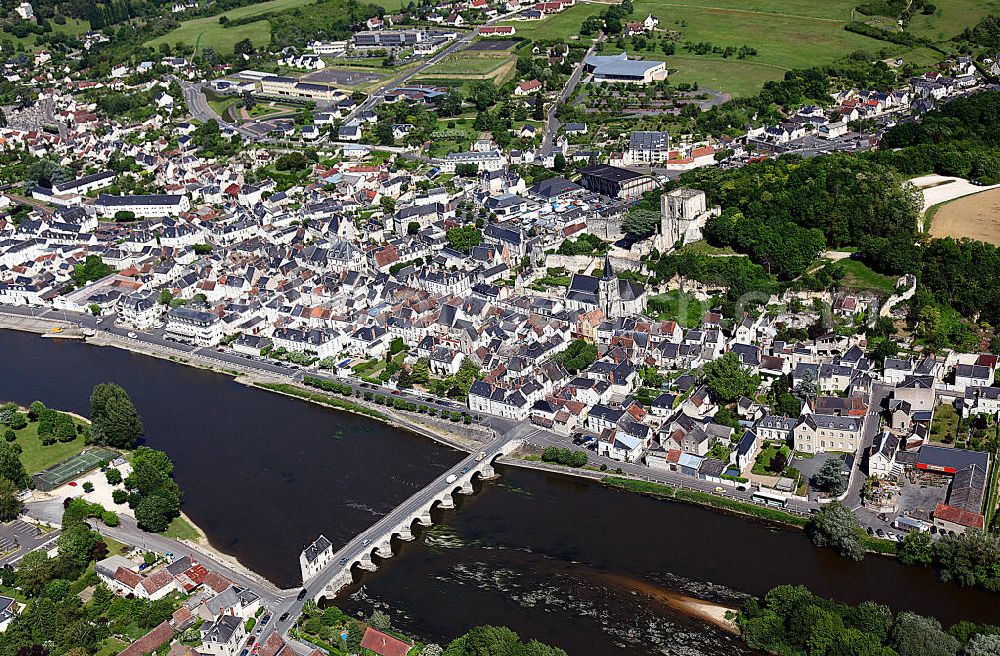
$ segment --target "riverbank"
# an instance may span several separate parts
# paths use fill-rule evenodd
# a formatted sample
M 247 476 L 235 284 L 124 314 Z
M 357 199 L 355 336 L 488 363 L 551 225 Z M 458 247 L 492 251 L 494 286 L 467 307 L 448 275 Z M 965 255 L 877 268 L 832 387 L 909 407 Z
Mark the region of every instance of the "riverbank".
M 603 584 L 632 592 L 637 592 L 645 595 L 655 602 L 691 617 L 708 623 L 731 634 L 740 635 L 734 619 L 739 609 L 715 602 L 686 595 L 660 587 L 643 580 L 623 575 L 602 573 L 591 576 Z
M 480 449 L 486 441 L 486 435 L 481 439 L 470 439 L 469 436 L 448 431 L 438 426 L 432 426 L 410 420 L 406 417 L 381 406 L 369 405 L 355 398 L 348 400 L 328 395 L 295 383 L 272 383 L 246 379 L 237 379 L 241 383 L 322 406 L 369 417 L 392 427 L 415 433 L 457 450 L 472 453 Z M 482 431 L 465 426 L 465 430 Z
M 90 345 L 115 348 L 229 376 L 239 383 L 371 418 L 393 427 L 416 433 L 449 447 L 470 453 L 479 449 L 489 436 L 485 435 L 470 439 L 470 434 L 485 433 L 482 428 L 463 426 L 463 432 L 452 431 L 411 420 L 388 408 L 366 403 L 359 399 L 344 400 L 333 397 L 322 399 L 312 397 L 323 395 L 296 382 L 286 382 L 290 379 L 263 373 L 251 367 L 230 363 L 224 366 L 196 353 L 168 353 L 159 347 L 139 340 L 131 340 L 109 333 L 98 332 L 84 340 Z M 0 313 L 0 327 L 47 336 L 61 337 L 63 333 L 51 333 L 53 327 L 62 327 L 64 331 L 77 330 L 76 323 L 56 319 L 24 317 Z

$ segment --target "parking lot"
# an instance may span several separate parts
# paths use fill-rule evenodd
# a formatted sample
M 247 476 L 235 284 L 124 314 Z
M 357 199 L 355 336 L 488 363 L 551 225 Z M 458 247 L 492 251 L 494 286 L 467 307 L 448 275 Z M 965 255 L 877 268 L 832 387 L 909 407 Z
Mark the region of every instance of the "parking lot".
M 0 559 L 0 565 L 16 562 L 25 554 L 47 544 L 60 535 L 58 531 L 47 533 L 42 533 L 37 526 L 20 520 L 0 524 L 0 553 L 7 554 Z
M 16 520 L 7 524 L 0 525 L 0 552 L 7 552 L 17 548 L 23 541 L 30 541 L 38 536 L 39 531 L 36 527 L 19 520 Z
M 898 506 L 899 514 L 904 514 L 925 521 L 931 521 L 931 514 L 938 503 L 943 503 L 947 497 L 949 481 L 945 476 L 926 473 L 914 473 L 912 483 L 909 476 L 904 476 L 902 480 L 901 489 L 898 499 Z

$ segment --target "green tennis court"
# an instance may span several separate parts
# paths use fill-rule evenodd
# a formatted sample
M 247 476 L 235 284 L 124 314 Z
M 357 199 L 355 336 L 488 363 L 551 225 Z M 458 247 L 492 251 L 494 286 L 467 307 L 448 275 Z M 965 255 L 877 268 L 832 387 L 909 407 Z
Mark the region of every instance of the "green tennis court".
M 120 456 L 117 452 L 98 447 L 91 447 L 43 471 L 32 475 L 38 490 L 49 491 L 67 482 L 80 475 L 98 467 L 103 463 L 113 460 Z

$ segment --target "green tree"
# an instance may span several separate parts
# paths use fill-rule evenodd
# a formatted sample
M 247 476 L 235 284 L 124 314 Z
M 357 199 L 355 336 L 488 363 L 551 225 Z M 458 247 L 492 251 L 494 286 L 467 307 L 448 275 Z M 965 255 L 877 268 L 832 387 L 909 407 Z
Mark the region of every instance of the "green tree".
M 810 479 L 810 484 L 815 488 L 832 496 L 838 496 L 847 490 L 848 478 L 843 474 L 841 462 L 838 458 L 829 458 Z
M 429 363 L 429 359 L 425 357 L 421 357 L 415 362 L 412 368 L 410 376 L 413 383 L 418 384 L 425 384 L 429 382 L 430 378 Z
M 704 379 L 710 390 L 718 401 L 725 403 L 732 402 L 743 396 L 753 396 L 760 383 L 759 376 L 751 374 L 744 370 L 737 355 L 731 351 L 719 358 L 706 364 L 703 369 Z
M 16 485 L 6 478 L 0 478 L 0 521 L 8 522 L 17 518 L 23 507 L 23 502 L 18 498 L 19 491 Z
M 577 339 L 572 342 L 566 350 L 556 356 L 556 359 L 569 373 L 574 374 L 591 366 L 596 360 L 598 356 L 597 346 L 582 339 Z
M 159 304 L 169 306 L 174 297 L 172 293 L 167 289 L 163 289 L 160 293 L 158 299 Z
M 864 551 L 861 544 L 857 517 L 847 508 L 838 502 L 833 502 L 821 508 L 808 524 L 807 531 L 814 544 L 821 547 L 828 546 L 834 549 L 842 556 L 851 560 L 860 561 L 864 559 Z
M 959 646 L 958 640 L 942 630 L 941 625 L 936 619 L 924 617 L 910 612 L 901 612 L 892 631 L 892 645 L 900 656 L 953 656 L 957 653 Z
M 150 532 L 163 532 L 169 526 L 173 513 L 173 509 L 170 503 L 162 497 L 156 495 L 152 495 L 142 499 L 135 510 L 135 516 L 140 529 Z
M 82 286 L 89 282 L 92 282 L 114 273 L 114 269 L 108 265 L 104 263 L 101 257 L 97 255 L 88 255 L 83 263 L 75 266 L 71 276 L 74 281 L 78 286 Z
M 1000 635 L 994 634 L 979 634 L 972 636 L 965 646 L 963 652 L 967 656 L 995 656 L 1000 653 Z
M 628 211 L 625 215 L 622 222 L 622 230 L 628 235 L 638 238 L 646 237 L 656 232 L 660 224 L 660 213 L 646 208 L 638 207 Z
M 468 99 L 480 112 L 486 111 L 496 103 L 498 95 L 498 91 L 492 80 L 481 80 L 472 83 L 467 87 Z
M 56 541 L 59 551 L 59 558 L 65 571 L 79 573 L 85 568 L 90 560 L 93 548 L 98 539 L 98 535 L 94 532 L 84 523 L 78 523 L 64 530 L 59 536 Z
M 143 424 L 130 398 L 123 388 L 113 383 L 103 383 L 95 386 L 91 395 L 90 404 L 91 404 L 92 438 L 95 443 L 120 448 L 131 448 L 143 433 Z
M 865 601 L 860 604 L 849 613 L 845 620 L 848 625 L 866 632 L 874 636 L 881 643 L 885 643 L 888 639 L 890 630 L 894 620 L 894 614 L 888 606 L 871 601 Z
M 38 421 L 40 415 L 43 410 L 45 410 L 45 405 L 40 401 L 36 400 L 29 406 L 28 413 L 28 419 L 31 421 Z
M 12 483 L 20 489 L 27 487 L 29 483 L 29 477 L 20 459 L 19 449 L 15 443 L 4 441 L 0 443 L 0 477 L 4 478 Z
M 450 246 L 457 251 L 467 254 L 476 246 L 480 245 L 482 238 L 482 234 L 480 230 L 472 226 L 465 226 L 447 229 L 446 236 Z
M 897 554 L 900 562 L 909 565 L 927 566 L 933 562 L 933 554 L 931 546 L 931 539 L 929 534 L 918 531 L 911 531 L 905 535 L 897 547 Z
M 35 596 L 49 580 L 55 576 L 55 562 L 47 556 L 43 550 L 29 552 L 18 563 L 16 578 L 17 585 L 29 596 Z
M 391 629 L 391 622 L 388 614 L 380 610 L 374 610 L 368 618 L 368 623 L 371 627 L 383 632 Z

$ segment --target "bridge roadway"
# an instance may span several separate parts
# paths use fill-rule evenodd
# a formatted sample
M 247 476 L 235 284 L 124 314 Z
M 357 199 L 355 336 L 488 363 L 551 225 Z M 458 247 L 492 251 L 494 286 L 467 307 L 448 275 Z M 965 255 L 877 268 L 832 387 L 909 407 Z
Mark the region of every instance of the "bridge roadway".
M 522 441 L 516 437 L 516 430 L 495 438 L 484 446 L 481 451 L 468 456 L 402 503 L 368 529 L 355 537 L 334 554 L 327 566 L 306 582 L 310 595 L 318 601 L 323 597 L 334 597 L 341 588 L 351 583 L 353 566 L 370 571 L 377 569 L 373 556 L 385 559 L 393 556 L 391 538 L 396 537 L 404 541 L 413 540 L 412 525 L 431 526 L 431 510 L 436 507 L 447 509 L 454 508 L 454 494 L 473 494 L 473 482 L 476 478 L 487 479 L 494 478 L 493 462 L 496 458 L 511 453 Z

